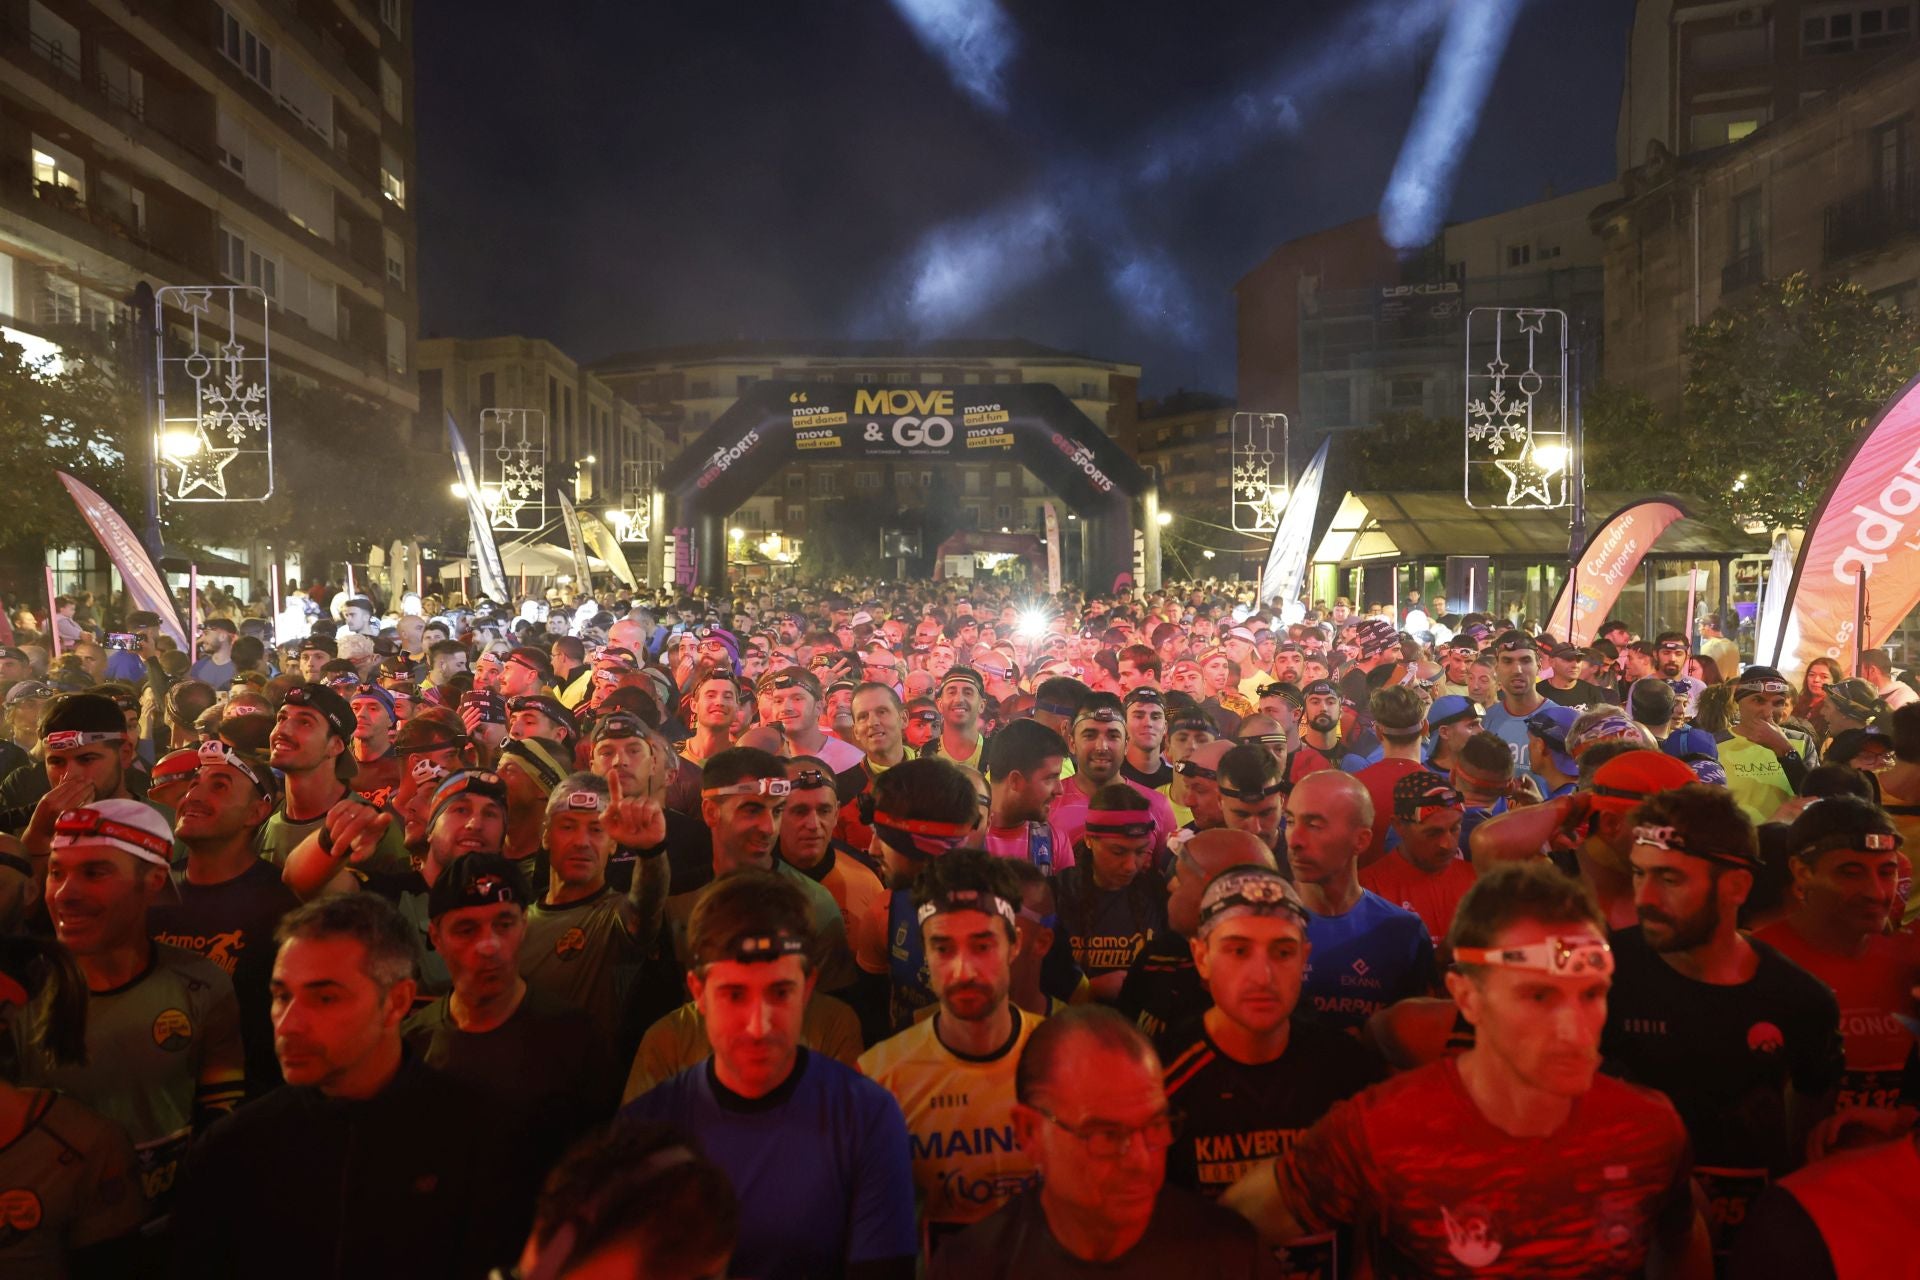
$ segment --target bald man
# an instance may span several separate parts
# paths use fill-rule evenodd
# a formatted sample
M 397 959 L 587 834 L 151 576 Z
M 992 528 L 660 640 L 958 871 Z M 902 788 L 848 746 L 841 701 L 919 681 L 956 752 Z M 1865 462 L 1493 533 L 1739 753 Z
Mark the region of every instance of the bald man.
M 1350 775 L 1328 770 L 1302 777 L 1285 801 L 1285 844 L 1297 887 L 1312 916 L 1307 934 L 1311 949 L 1303 990 L 1304 1004 L 1319 1021 L 1358 1033 L 1372 1014 L 1400 999 L 1432 994 L 1436 988 L 1435 956 L 1429 932 L 1417 914 L 1396 906 L 1361 886 L 1358 874 L 1359 857 L 1370 845 L 1375 817 L 1366 788 Z
M 1233 867 L 1255 865 L 1275 867 L 1273 852 L 1253 833 L 1221 828 L 1199 832 L 1175 845 L 1169 874 L 1167 908 L 1168 930 L 1155 936 L 1130 966 L 1114 1005 L 1152 1039 L 1162 1040 L 1176 1023 L 1202 1014 L 1213 1004 L 1206 984 L 1199 976 L 1188 941 L 1198 929 L 1199 905 L 1206 888 L 1217 875 Z

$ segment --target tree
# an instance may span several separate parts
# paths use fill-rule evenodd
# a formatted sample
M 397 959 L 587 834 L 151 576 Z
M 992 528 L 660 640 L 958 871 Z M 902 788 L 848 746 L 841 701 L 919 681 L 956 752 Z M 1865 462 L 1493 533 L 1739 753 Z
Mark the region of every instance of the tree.
M 1330 452 L 1330 460 L 1347 478 L 1345 489 L 1385 491 L 1425 491 L 1457 488 L 1464 464 L 1460 450 L 1461 427 L 1458 421 L 1448 421 L 1405 410 L 1384 414 L 1375 424 L 1341 437 Z
M 1920 370 L 1920 320 L 1876 305 L 1860 286 L 1844 282 L 1814 284 L 1802 273 L 1756 285 L 1749 295 L 1690 331 L 1684 344 L 1688 370 L 1678 430 L 1643 402 L 1623 398 L 1611 419 L 1589 416 L 1588 444 L 1606 455 L 1605 475 L 1626 487 L 1672 490 L 1696 497 L 1710 514 L 1772 528 L 1804 526 L 1862 431 L 1884 405 Z
M 69 348 L 62 359 L 36 360 L 18 343 L 0 341 L 0 457 L 5 458 L 7 502 L 0 503 L 0 546 L 31 550 L 36 556 L 48 546 L 89 539 L 88 529 L 55 472 L 65 471 L 102 493 L 138 529 L 144 509 L 141 468 L 128 463 L 139 454 L 139 399 L 117 374 L 105 348 L 93 352 Z

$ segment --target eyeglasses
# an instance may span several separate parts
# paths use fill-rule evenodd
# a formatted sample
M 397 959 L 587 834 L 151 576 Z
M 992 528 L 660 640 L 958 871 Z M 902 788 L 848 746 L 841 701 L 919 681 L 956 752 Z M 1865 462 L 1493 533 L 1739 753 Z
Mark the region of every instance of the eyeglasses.
M 1082 1142 L 1092 1158 L 1107 1160 L 1119 1158 L 1129 1151 L 1137 1134 L 1142 1139 L 1148 1151 L 1157 1153 L 1170 1148 L 1177 1139 L 1186 1117 L 1180 1112 L 1167 1112 L 1153 1118 L 1142 1126 L 1128 1126 L 1098 1121 L 1070 1125 L 1043 1108 L 1035 1106 L 1033 1110 L 1066 1133 Z

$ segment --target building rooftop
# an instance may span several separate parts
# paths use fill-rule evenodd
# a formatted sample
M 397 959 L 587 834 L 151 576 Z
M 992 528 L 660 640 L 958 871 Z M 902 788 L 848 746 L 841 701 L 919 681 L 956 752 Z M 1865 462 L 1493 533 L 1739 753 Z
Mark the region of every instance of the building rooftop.
M 1017 337 L 994 339 L 954 339 L 940 340 L 756 339 L 679 344 L 612 354 L 591 363 L 593 368 L 637 368 L 656 365 L 783 358 L 807 360 L 893 359 L 935 359 L 980 360 L 1000 358 L 1050 359 L 1123 366 L 1132 363 L 1055 347 Z

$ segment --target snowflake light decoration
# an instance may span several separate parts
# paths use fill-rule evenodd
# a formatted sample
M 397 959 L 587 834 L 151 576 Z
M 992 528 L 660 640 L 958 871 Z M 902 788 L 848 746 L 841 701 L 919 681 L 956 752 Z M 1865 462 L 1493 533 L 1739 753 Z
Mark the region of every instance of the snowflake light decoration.
M 1232 528 L 1241 533 L 1269 534 L 1275 531 L 1290 486 L 1287 468 L 1288 419 L 1283 413 L 1237 412 L 1232 417 Z
M 546 464 L 548 437 L 547 417 L 543 411 L 512 408 L 486 408 L 480 414 L 480 477 L 483 490 L 489 495 L 489 522 L 497 531 L 532 532 L 544 527 L 552 517 L 548 507 Z
M 1469 506 L 1486 509 L 1550 509 L 1567 505 L 1570 480 L 1565 462 L 1569 440 L 1567 408 L 1567 317 L 1563 311 L 1538 308 L 1475 308 L 1467 316 L 1463 444 L 1465 457 L 1464 495 Z
M 161 419 L 155 452 L 177 476 L 172 489 L 162 486 L 163 495 L 172 502 L 260 502 L 273 494 L 268 298 L 259 288 L 238 285 L 167 287 L 155 291 Z

